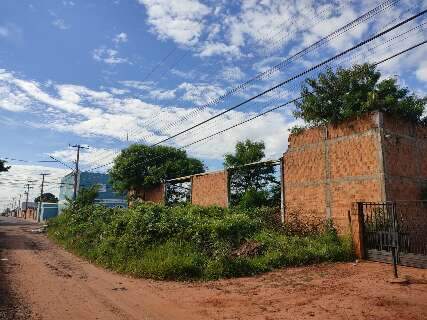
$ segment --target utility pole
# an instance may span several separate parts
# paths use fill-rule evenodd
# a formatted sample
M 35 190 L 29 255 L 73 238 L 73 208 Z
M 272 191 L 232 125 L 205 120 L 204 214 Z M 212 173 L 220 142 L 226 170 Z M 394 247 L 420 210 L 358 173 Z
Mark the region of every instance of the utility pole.
M 45 177 L 46 176 L 50 174 L 46 173 L 41 173 L 40 175 L 42 176 L 41 191 L 39 201 L 37 213 L 37 222 L 40 222 L 40 218 L 42 206 L 42 201 L 44 185 Z
M 26 195 L 26 199 L 25 212 L 25 220 L 27 217 L 28 202 L 30 187 L 30 180 L 26 185 L 27 191 L 23 193 L 27 194 Z
M 13 211 L 12 215 L 14 215 L 17 213 L 15 212 L 16 206 L 15 208 L 16 202 L 16 197 L 13 197 L 12 200 L 12 213 Z
M 21 214 L 21 210 L 22 212 L 21 208 L 22 210 L 21 205 L 21 200 L 22 194 L 19 194 L 18 210 L 18 216 L 22 215 Z
M 87 147 L 85 147 L 79 144 L 75 145 L 70 145 L 70 147 L 75 148 L 76 148 L 77 152 L 77 154 L 75 164 L 74 176 L 73 195 L 73 200 L 75 200 L 77 196 L 77 190 L 79 171 L 79 166 L 80 150 L 83 149 L 90 149 Z
M 25 209 L 24 213 L 24 217 L 26 220 L 27 216 L 28 203 L 29 189 L 29 184 L 27 184 L 28 190 L 23 193 L 26 195 Z

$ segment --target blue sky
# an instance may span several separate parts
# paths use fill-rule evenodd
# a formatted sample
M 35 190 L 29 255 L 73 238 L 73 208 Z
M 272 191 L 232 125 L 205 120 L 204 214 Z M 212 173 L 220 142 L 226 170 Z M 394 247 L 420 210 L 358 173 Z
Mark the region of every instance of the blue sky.
M 0 156 L 29 161 L 10 161 L 14 168 L 4 176 L 5 182 L 15 181 L 17 185 L 0 184 L 0 202 L 23 190 L 21 183 L 43 171 L 52 172 L 51 181 L 57 181 L 67 170 L 61 165 L 36 162 L 49 159 L 49 154 L 71 164 L 75 153 L 67 145 L 78 143 L 91 146 L 82 156 L 82 167 L 86 169 L 107 163 L 123 148 L 132 142 L 153 143 L 182 130 L 325 59 L 427 7 L 427 1 L 396 1 L 376 15 L 281 69 L 241 90 L 220 103 L 205 105 L 228 90 L 273 66 L 380 4 L 380 1 L 309 1 L 259 0 L 230 1 L 196 0 L 42 0 L 2 0 L 0 7 Z M 209 169 L 221 168 L 223 154 L 232 150 L 236 141 L 248 138 L 265 141 L 267 158 L 277 158 L 286 150 L 289 127 L 299 122 L 292 117 L 292 108 L 285 108 L 188 149 L 189 153 L 204 160 Z M 297 96 L 302 79 L 298 79 L 278 90 L 168 143 L 181 146 L 248 118 L 265 109 Z M 363 48 L 336 62 L 332 67 L 364 62 L 374 62 L 426 38 L 425 25 L 412 29 L 427 21 L 422 17 L 371 44 L 370 50 Z M 397 77 L 399 82 L 421 95 L 427 93 L 427 74 L 426 47 L 421 47 L 411 53 L 379 66 L 385 77 Z

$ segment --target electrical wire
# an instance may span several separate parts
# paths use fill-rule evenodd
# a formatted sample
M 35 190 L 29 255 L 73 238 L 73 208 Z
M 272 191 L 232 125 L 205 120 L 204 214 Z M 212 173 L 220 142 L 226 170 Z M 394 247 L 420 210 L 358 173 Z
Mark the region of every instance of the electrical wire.
M 181 150 L 193 145 L 201 142 L 228 131 L 232 129 L 261 117 L 269 113 L 284 107 L 290 104 L 294 103 L 302 98 L 301 96 L 294 99 L 270 109 L 255 116 L 233 125 L 227 128 L 205 137 L 192 142 L 184 146 L 178 148 L 176 149 Z M 392 55 L 377 62 L 373 63 L 373 65 L 378 65 L 410 51 L 427 43 L 427 39 Z M 145 164 L 154 160 L 157 160 L 167 155 L 162 153 L 162 155 L 148 159 L 141 164 Z
M 301 77 L 306 74 L 356 49 L 363 46 L 380 37 L 425 14 L 427 10 L 424 10 L 408 18 L 385 30 L 372 36 L 364 41 L 360 42 L 354 46 L 341 52 L 334 56 L 325 60 L 318 64 L 296 75 L 285 80 L 269 89 L 262 92 L 232 107 L 214 116 L 199 123 L 176 134 L 152 145 L 153 146 L 159 145 L 159 144 L 174 138 L 199 126 L 239 107 L 261 96 L 294 80 Z M 87 171 L 95 170 L 106 166 L 114 162 L 109 162 L 109 163 L 91 169 Z
M 304 49 L 303 49 L 271 68 L 259 74 L 238 86 L 228 91 L 223 95 L 197 108 L 188 114 L 169 124 L 164 128 L 160 129 L 160 132 L 167 130 L 186 120 L 211 105 L 216 104 L 235 93 L 242 90 L 257 80 L 269 78 L 276 72 L 292 62 L 293 61 L 318 48 L 324 45 L 333 39 L 342 34 L 357 26 L 361 23 L 371 18 L 396 4 L 399 0 L 389 0 L 382 3 L 349 23 L 338 29 Z M 153 134 L 143 137 L 136 142 L 137 143 L 143 140 L 147 141 L 148 136 L 153 136 Z M 160 141 L 159 144 L 170 139 Z M 117 150 L 116 154 L 120 152 Z

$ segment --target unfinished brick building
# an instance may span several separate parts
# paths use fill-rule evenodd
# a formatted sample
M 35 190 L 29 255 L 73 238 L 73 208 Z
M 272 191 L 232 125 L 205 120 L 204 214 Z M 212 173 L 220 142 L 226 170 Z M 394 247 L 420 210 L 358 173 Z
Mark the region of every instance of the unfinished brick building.
M 186 177 L 182 177 L 174 180 L 178 180 L 189 181 L 191 184 L 191 203 L 196 205 L 207 206 L 214 205 L 222 207 L 228 207 L 228 174 L 226 170 L 219 171 L 199 174 Z M 131 196 L 146 201 L 158 203 L 165 203 L 165 185 L 162 183 L 150 189 L 141 189 L 129 192 Z
M 223 171 L 211 172 L 212 173 L 194 175 L 191 179 L 191 196 L 192 204 L 200 205 L 204 206 L 215 205 L 223 207 L 228 207 L 228 175 L 227 171 Z
M 355 201 L 379 201 L 416 200 L 421 198 L 421 194 L 427 183 L 427 129 L 423 127 L 377 112 L 345 123 L 309 129 L 297 134 L 290 135 L 288 149 L 284 154 L 284 197 L 287 208 L 297 207 L 312 211 L 320 217 L 332 218 L 341 231 L 348 230 L 348 212 Z
M 137 198 L 143 201 L 159 203 L 164 203 L 164 184 L 160 184 L 158 185 L 148 189 L 143 189 L 143 188 L 135 190 L 131 190 L 129 193 L 130 198 Z

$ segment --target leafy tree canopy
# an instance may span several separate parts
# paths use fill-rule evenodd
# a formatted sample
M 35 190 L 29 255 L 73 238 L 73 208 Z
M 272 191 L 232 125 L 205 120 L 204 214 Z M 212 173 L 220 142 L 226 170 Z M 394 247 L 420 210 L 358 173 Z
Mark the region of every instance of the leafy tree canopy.
M 323 125 L 329 123 L 335 123 L 373 111 L 380 111 L 398 116 L 415 122 L 420 121 L 424 111 L 427 99 L 418 97 L 407 89 L 400 87 L 395 79 L 391 78 L 380 81 L 381 74 L 374 65 L 365 64 L 356 65 L 349 69 L 340 68 L 335 71 L 329 69 L 324 73 L 320 73 L 317 79 L 307 79 L 301 90 L 302 100 L 296 104 L 295 116 L 304 120 L 309 125 Z
M 10 166 L 7 166 L 5 165 L 6 161 L 4 160 L 0 160 L 0 173 L 3 172 L 7 172 L 10 168 Z
M 251 204 L 250 207 L 264 205 L 268 200 L 269 195 L 266 191 L 271 184 L 277 182 L 274 176 L 274 170 L 273 166 L 263 165 L 246 166 L 239 168 L 238 167 L 243 165 L 260 161 L 265 157 L 265 146 L 264 142 L 254 142 L 250 140 L 236 143 L 235 154 L 226 154 L 224 160 L 224 166 L 227 168 L 234 168 L 231 171 L 232 177 L 230 182 L 231 186 L 231 200 L 233 204 L 236 204 L 242 202 Z
M 79 189 L 75 200 L 67 198 L 68 206 L 70 208 L 83 208 L 83 207 L 91 205 L 95 203 L 95 200 L 98 194 L 99 189 L 99 185 L 93 185 L 87 188 L 83 188 Z
M 149 188 L 158 184 L 164 179 L 169 179 L 204 172 L 204 165 L 200 160 L 188 157 L 185 151 L 166 146 L 149 146 L 134 144 L 126 149 L 115 159 L 113 167 L 109 172 L 113 186 L 116 190 L 121 192 L 133 189 L 142 188 Z
M 51 193 L 43 193 L 42 197 L 42 202 L 52 203 L 56 203 L 58 202 L 58 198 L 56 196 Z M 34 202 L 38 203 L 40 200 L 40 196 L 39 196 L 35 198 Z

